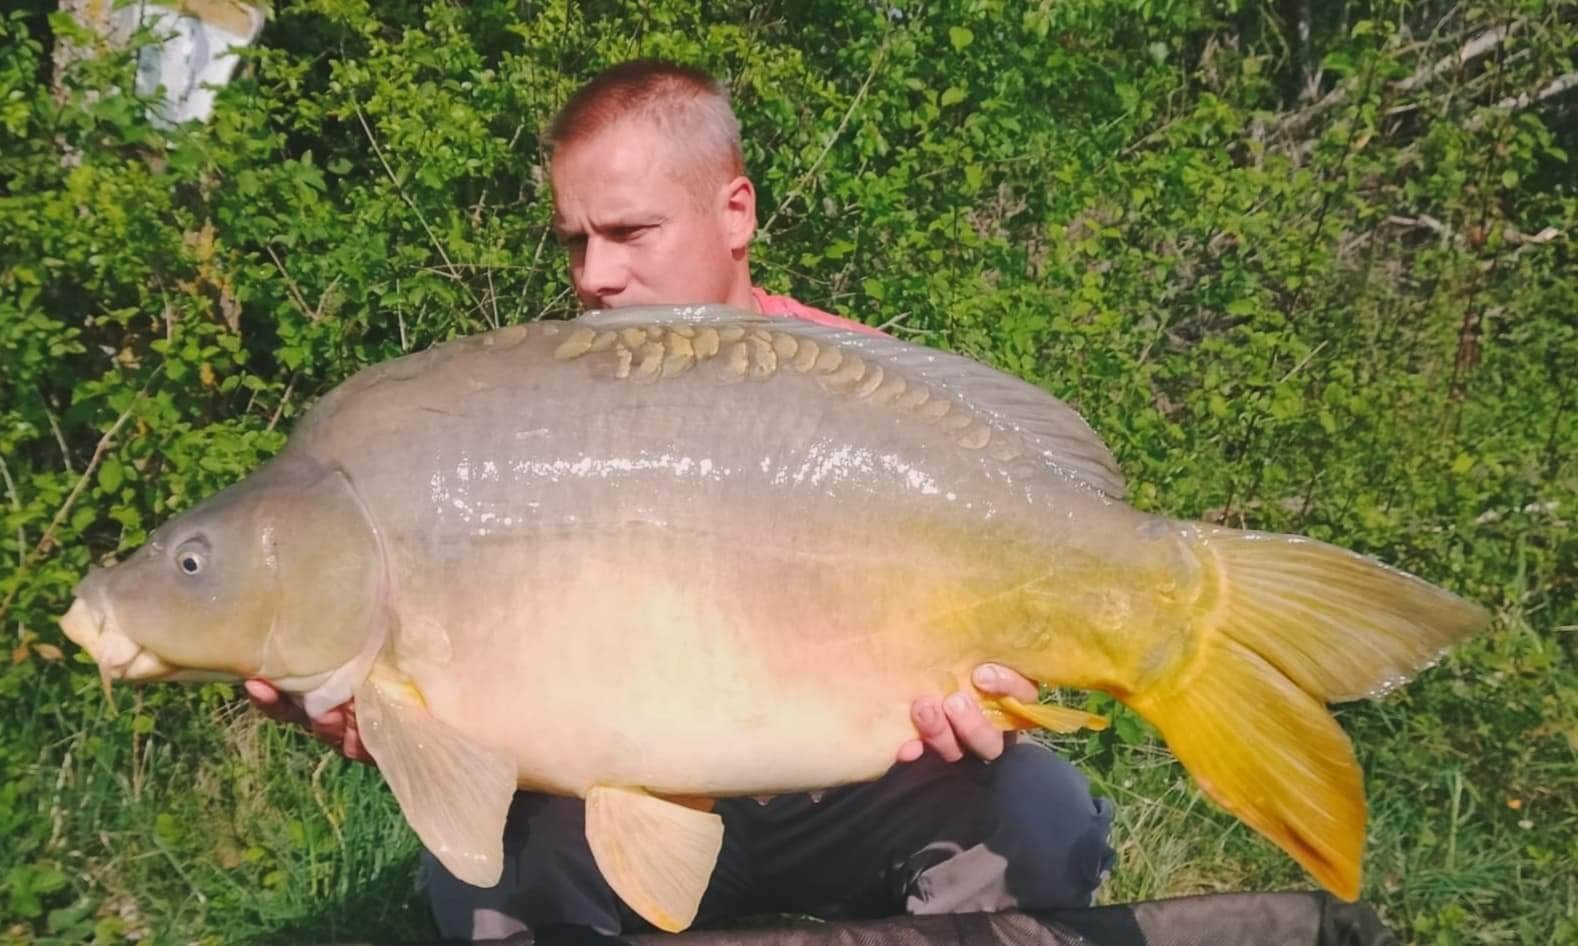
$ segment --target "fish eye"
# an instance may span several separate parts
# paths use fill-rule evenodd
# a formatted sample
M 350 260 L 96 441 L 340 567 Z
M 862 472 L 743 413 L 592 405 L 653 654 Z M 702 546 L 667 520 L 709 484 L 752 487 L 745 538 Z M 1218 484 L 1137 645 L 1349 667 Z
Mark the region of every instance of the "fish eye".
M 177 567 L 182 573 L 188 576 L 196 576 L 202 573 L 206 566 L 208 557 L 208 550 L 207 543 L 200 539 L 193 539 L 181 544 L 177 549 L 174 556 L 174 560 Z

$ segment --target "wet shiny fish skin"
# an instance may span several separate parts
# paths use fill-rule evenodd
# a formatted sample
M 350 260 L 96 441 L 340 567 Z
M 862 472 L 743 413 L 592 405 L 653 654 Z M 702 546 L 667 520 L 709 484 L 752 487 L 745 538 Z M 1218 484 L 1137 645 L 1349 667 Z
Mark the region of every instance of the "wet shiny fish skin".
M 914 696 L 966 687 L 970 667 L 993 660 L 1047 684 L 1109 691 L 1151 719 L 1208 793 L 1347 897 L 1356 895 L 1365 818 L 1361 774 L 1346 738 L 1322 706 L 1406 676 L 1485 623 L 1483 611 L 1410 576 L 1319 542 L 1182 522 L 1133 510 L 1109 451 L 1075 412 L 1032 386 L 961 358 L 885 339 L 706 307 L 598 313 L 572 322 L 513 326 L 364 370 L 319 401 L 271 465 L 155 533 L 149 547 L 115 570 L 88 575 L 63 625 L 97 658 L 136 656 L 145 679 L 206 670 L 268 676 L 322 708 L 355 694 L 372 751 L 422 840 L 463 878 L 496 880 L 503 814 L 515 785 L 589 798 L 589 840 L 614 888 L 663 928 L 683 928 L 689 895 L 654 893 L 643 880 L 681 870 L 698 899 L 718 826 L 662 797 L 757 795 L 827 787 L 880 776 L 912 729 L 907 710 Z M 1087 716 L 987 703 L 1004 726 L 1082 724 Z M 216 562 L 202 576 L 177 577 L 166 557 L 195 543 Z M 199 602 L 185 586 L 211 583 Z M 687 850 L 687 864 L 656 863 Z

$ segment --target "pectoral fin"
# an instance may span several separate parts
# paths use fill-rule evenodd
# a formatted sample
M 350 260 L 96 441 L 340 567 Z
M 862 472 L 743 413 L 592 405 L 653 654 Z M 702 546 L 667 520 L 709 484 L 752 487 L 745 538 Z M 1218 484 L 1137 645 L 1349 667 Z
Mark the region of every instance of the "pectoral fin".
M 359 733 L 391 788 L 404 815 L 425 846 L 455 876 L 474 886 L 489 887 L 497 885 L 502 869 L 502 844 L 505 820 L 516 788 L 516 766 L 503 754 L 478 744 L 430 714 L 416 686 L 380 668 L 355 692 Z
M 1059 706 L 1044 704 L 1026 704 L 1014 698 L 1003 696 L 982 702 L 983 710 L 987 717 L 1004 730 L 1040 728 L 1059 733 L 1072 733 L 1081 729 L 1104 730 L 1110 722 L 1103 716 Z
M 719 816 L 655 797 L 638 789 L 596 786 L 586 796 L 586 835 L 596 863 L 611 887 L 630 907 L 655 926 L 667 932 L 680 932 L 693 922 L 722 846 L 723 824 Z

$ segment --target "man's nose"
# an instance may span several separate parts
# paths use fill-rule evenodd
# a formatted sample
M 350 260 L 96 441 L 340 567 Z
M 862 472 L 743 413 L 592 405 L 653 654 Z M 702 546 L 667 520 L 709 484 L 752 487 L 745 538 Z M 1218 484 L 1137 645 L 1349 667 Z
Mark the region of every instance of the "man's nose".
M 616 294 L 624 289 L 627 281 L 628 271 L 621 248 L 607 241 L 589 238 L 586 243 L 583 257 L 580 289 L 586 294 L 601 296 Z

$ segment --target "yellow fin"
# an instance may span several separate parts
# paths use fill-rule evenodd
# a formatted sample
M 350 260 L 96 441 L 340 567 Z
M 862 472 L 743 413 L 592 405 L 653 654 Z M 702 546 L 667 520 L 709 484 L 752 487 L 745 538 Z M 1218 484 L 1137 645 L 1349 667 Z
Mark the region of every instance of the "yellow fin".
M 1159 728 L 1174 754 L 1213 800 L 1286 851 L 1331 891 L 1349 900 L 1357 898 L 1366 818 L 1361 773 L 1346 735 L 1321 705 L 1270 664 L 1234 641 L 1219 639 L 1201 656 L 1199 674 L 1167 691 L 1132 695 L 1129 703 Z
M 595 786 L 586 795 L 586 835 L 596 863 L 613 890 L 638 914 L 665 932 L 681 932 L 693 922 L 721 850 L 724 824 L 719 816 L 659 798 L 638 789 Z
M 1326 703 L 1383 694 L 1438 658 L 1451 645 L 1486 627 L 1489 617 L 1483 609 L 1418 578 L 1347 550 L 1300 537 L 1217 528 L 1201 531 L 1202 558 L 1214 563 L 1220 575 L 1220 597 L 1204 621 L 1270 662 L 1312 696 Z
M 1072 733 L 1081 729 L 1102 730 L 1108 727 L 1110 721 L 1099 715 L 1055 705 L 1043 704 L 1026 704 L 1012 697 L 1002 696 L 983 701 L 983 712 L 1003 729 L 1027 729 L 1040 728 L 1059 733 Z
M 1206 591 L 1191 622 L 1200 646 L 1179 672 L 1126 699 L 1159 728 L 1174 753 L 1214 800 L 1288 852 L 1331 891 L 1350 900 L 1358 896 L 1366 814 L 1361 772 L 1346 736 L 1322 704 L 1385 692 L 1437 658 L 1450 645 L 1481 629 L 1489 619 L 1482 609 L 1410 575 L 1339 548 L 1305 538 L 1204 527 L 1192 536 L 1206 572 Z
M 515 764 L 506 755 L 479 745 L 429 713 L 418 689 L 409 681 L 379 666 L 355 693 L 358 731 L 394 794 L 405 817 L 423 843 L 453 875 L 474 886 L 489 887 L 497 885 L 502 869 L 504 823 L 517 785 Z

